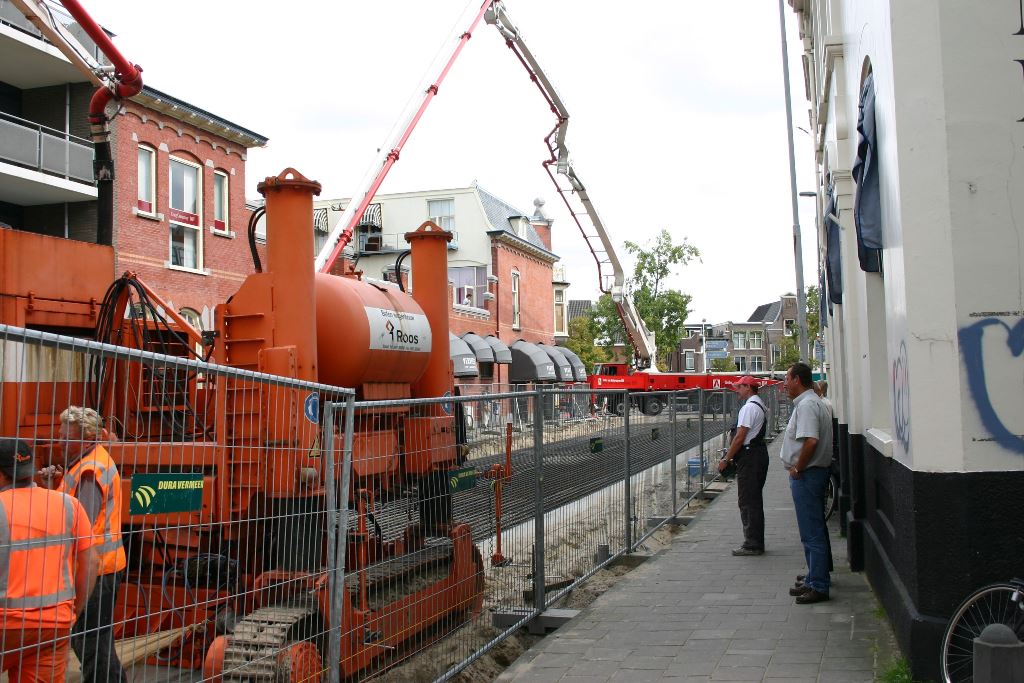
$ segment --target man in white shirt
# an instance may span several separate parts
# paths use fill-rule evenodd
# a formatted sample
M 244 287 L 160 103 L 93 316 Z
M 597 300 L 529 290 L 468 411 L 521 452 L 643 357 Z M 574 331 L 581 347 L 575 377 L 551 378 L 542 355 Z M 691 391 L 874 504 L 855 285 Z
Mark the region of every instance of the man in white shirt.
M 767 408 L 757 395 L 759 382 L 751 376 L 744 376 L 731 386 L 744 402 L 738 413 L 732 441 L 728 450 L 718 466 L 721 473 L 729 462 L 734 461 L 737 468 L 738 501 L 744 536 L 743 544 L 731 552 L 735 556 L 753 556 L 762 555 L 765 549 L 764 534 L 765 521 L 762 495 L 767 475 L 769 456 L 765 440 Z
M 802 580 L 790 591 L 798 604 L 811 604 L 829 599 L 830 577 L 830 563 L 829 542 L 823 513 L 825 492 L 832 458 L 832 424 L 830 411 L 812 389 L 813 385 L 810 367 L 803 363 L 796 363 L 788 370 L 783 386 L 793 403 L 790 418 L 785 434 L 780 458 L 790 475 L 790 485 L 801 541 L 804 547 L 807 572 Z

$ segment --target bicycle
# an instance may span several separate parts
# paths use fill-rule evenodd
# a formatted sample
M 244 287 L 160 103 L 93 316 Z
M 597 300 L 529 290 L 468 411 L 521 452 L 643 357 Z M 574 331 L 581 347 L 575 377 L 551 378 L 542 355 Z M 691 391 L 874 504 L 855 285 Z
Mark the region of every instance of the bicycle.
M 973 681 L 973 653 L 974 641 L 988 625 L 999 623 L 1012 628 L 1019 640 L 1024 638 L 1024 580 L 1014 578 L 1010 582 L 987 585 L 973 592 L 955 610 L 943 634 L 941 657 L 941 670 L 943 683 L 963 683 Z
M 839 492 L 839 474 L 838 461 L 833 457 L 829 470 L 829 478 L 826 485 L 824 504 L 825 521 L 828 522 L 838 508 Z

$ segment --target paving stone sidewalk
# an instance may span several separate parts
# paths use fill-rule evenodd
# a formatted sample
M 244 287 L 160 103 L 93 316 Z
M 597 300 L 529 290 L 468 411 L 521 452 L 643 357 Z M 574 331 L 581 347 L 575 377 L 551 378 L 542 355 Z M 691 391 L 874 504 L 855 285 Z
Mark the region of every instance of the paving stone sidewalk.
M 888 636 L 874 612 L 877 604 L 864 577 L 847 569 L 845 545 L 832 521 L 831 532 L 836 571 L 832 575 L 831 601 L 810 605 L 796 605 L 788 593 L 797 573 L 803 573 L 804 561 L 786 475 L 777 456 L 783 439 L 778 438 L 769 446 L 772 457 L 765 492 L 767 554 L 759 557 L 732 557 L 730 551 L 742 542 L 735 484 L 718 497 L 664 550 L 627 575 L 570 622 L 526 651 L 498 680 L 573 683 L 627 681 L 635 683 L 660 680 L 707 681 L 869 682 L 875 679 L 876 644 Z

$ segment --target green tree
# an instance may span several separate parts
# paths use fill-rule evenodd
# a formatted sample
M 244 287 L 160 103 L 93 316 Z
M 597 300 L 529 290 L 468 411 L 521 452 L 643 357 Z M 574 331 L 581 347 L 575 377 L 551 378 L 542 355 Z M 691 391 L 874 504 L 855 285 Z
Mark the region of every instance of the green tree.
M 600 335 L 599 326 L 593 314 L 589 314 L 573 319 L 569 325 L 569 334 L 565 346 L 576 354 L 584 364 L 588 375 L 592 374 L 594 364 L 610 361 L 610 354 L 608 350 L 596 343 Z
M 800 360 L 798 332 L 794 324 L 792 335 L 781 337 L 778 342 L 779 352 L 776 361 L 772 366 L 773 370 L 785 371 L 793 364 Z
M 820 338 L 821 334 L 820 324 L 821 318 L 821 307 L 819 286 L 813 285 L 806 288 L 807 321 L 810 339 Z
M 738 369 L 734 361 L 730 356 L 725 358 L 715 359 L 710 360 L 710 368 L 715 371 L 722 372 L 736 372 Z
M 626 291 L 632 298 L 637 311 L 650 331 L 654 332 L 657 349 L 658 368 L 667 370 L 667 357 L 676 349 L 684 334 L 684 325 L 691 300 L 690 296 L 668 286 L 668 281 L 678 268 L 701 256 L 699 250 L 684 238 L 680 244 L 675 244 L 667 229 L 662 229 L 652 244 L 642 246 L 630 241 L 624 243 L 625 249 L 636 257 L 633 275 L 626 283 Z

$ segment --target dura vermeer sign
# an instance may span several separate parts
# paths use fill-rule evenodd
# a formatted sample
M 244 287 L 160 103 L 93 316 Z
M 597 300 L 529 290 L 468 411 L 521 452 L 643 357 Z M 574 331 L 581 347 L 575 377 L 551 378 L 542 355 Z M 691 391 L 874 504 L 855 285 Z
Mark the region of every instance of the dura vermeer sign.
M 140 515 L 164 513 L 192 512 L 201 510 L 204 484 L 202 473 L 161 473 L 159 474 L 134 474 L 131 480 L 131 497 L 129 511 L 131 515 Z

